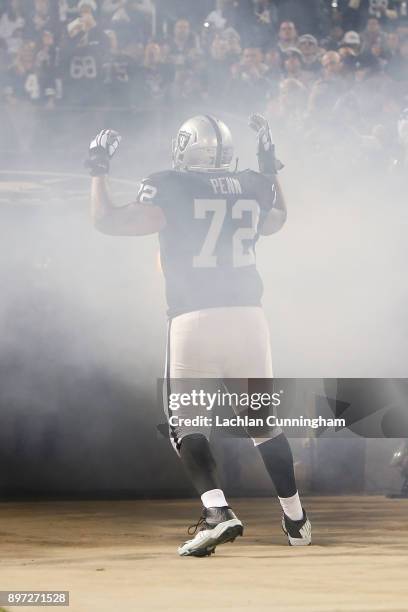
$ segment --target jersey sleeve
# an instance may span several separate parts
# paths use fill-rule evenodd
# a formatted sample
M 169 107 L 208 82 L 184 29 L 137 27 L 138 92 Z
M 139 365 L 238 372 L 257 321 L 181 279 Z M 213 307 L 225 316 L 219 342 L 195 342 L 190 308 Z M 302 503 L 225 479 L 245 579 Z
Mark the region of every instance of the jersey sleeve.
M 137 203 L 149 204 L 158 206 L 164 209 L 167 208 L 171 190 L 168 179 L 165 173 L 155 173 L 142 180 L 140 186 L 136 199 Z

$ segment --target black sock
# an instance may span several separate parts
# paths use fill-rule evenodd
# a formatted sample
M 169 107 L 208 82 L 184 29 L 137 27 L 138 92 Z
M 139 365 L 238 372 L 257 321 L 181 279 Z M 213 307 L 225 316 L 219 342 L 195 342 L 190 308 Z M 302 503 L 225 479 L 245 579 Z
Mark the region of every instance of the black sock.
M 296 494 L 297 490 L 294 471 L 293 457 L 292 452 L 285 434 L 281 434 L 275 438 L 266 441 L 257 446 L 266 468 L 275 487 L 278 496 L 282 498 L 287 498 Z
M 206 437 L 200 434 L 192 434 L 183 437 L 179 453 L 181 460 L 190 479 L 200 496 L 207 491 L 220 488 L 216 467 L 216 463 L 211 451 L 210 445 Z

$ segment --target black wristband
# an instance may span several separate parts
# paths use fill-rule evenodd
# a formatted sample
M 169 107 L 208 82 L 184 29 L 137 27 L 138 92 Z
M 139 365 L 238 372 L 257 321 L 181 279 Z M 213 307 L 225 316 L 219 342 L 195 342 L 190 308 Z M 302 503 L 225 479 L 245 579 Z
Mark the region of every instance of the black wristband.
M 263 174 L 268 174 L 275 175 L 277 170 L 276 171 L 275 148 L 272 144 L 270 148 L 267 152 L 260 145 L 258 152 L 258 159 L 259 171 Z
M 105 175 L 109 173 L 109 158 L 106 150 L 101 147 L 97 147 L 90 150 L 88 160 L 86 160 L 85 165 L 90 171 L 91 176 L 100 176 Z

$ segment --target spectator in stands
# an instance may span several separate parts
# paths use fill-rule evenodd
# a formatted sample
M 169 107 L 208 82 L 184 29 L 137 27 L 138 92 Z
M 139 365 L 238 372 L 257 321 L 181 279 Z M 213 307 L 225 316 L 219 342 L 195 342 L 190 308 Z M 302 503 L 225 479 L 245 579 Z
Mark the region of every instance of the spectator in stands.
M 304 84 L 306 80 L 306 75 L 304 69 L 304 63 L 302 54 L 297 48 L 292 48 L 285 51 L 283 55 L 283 71 L 285 78 L 289 79 L 296 80 Z
M 34 13 L 32 19 L 33 24 L 35 32 L 43 32 L 46 28 L 49 32 L 52 29 L 53 25 L 51 22 L 50 5 L 49 0 L 34 0 Z
M 173 82 L 175 73 L 174 66 L 170 63 L 162 61 L 161 49 L 159 44 L 152 41 L 147 44 L 144 51 L 143 76 L 144 85 L 148 98 L 148 102 L 158 104 L 166 98 Z
M 174 64 L 181 66 L 185 64 L 187 56 L 190 50 L 198 47 L 198 43 L 196 33 L 192 32 L 190 22 L 186 19 L 180 19 L 175 23 L 174 28 L 173 37 L 169 40 L 171 54 Z
M 104 82 L 106 86 L 108 103 L 114 107 L 123 107 L 128 108 L 143 105 L 148 105 L 149 101 L 149 97 L 145 83 L 142 65 L 144 57 L 144 46 L 136 41 L 125 44 L 121 49 L 120 45 L 115 49 L 111 47 L 111 51 L 109 59 L 104 66 Z M 113 40 L 110 33 L 110 40 Z
M 190 61 L 185 66 L 176 70 L 175 77 L 172 88 L 172 99 L 178 104 L 183 103 L 187 103 L 187 105 L 195 104 L 203 100 L 204 94 L 206 90 L 206 86 L 202 79 L 202 75 L 195 70 Z
M 358 57 L 353 50 L 349 47 L 341 47 L 338 52 L 340 56 L 341 60 L 341 75 L 344 80 L 346 85 L 346 89 L 351 89 L 355 81 L 355 74 Z
M 299 38 L 298 43 L 298 49 L 302 52 L 304 70 L 314 73 L 319 73 L 321 69 L 320 59 L 322 52 L 319 47 L 317 39 L 313 36 L 309 34 L 305 34 Z
M 394 0 L 369 0 L 368 7 L 368 16 L 376 18 L 384 25 L 386 24 L 388 20 L 395 20 L 398 16 L 397 4 L 400 4 Z M 364 11 L 364 4 L 359 0 L 358 4 L 362 3 L 362 7 Z
M 0 18 L 0 38 L 5 40 L 7 47 L 9 53 L 13 54 L 17 53 L 21 44 L 21 38 L 20 36 L 26 22 L 23 12 L 21 4 L 18 0 L 12 0 L 7 3 L 6 8 Z
M 222 34 L 222 38 L 226 41 L 228 48 L 228 57 L 231 63 L 235 63 L 239 61 L 242 53 L 241 42 L 240 37 L 237 31 L 231 27 L 228 27 Z
M 35 61 L 36 73 L 38 78 L 38 82 L 40 90 L 45 99 L 47 108 L 53 109 L 57 93 L 57 51 L 53 33 L 44 29 L 42 33 L 39 47 L 36 54 Z
M 293 22 L 285 21 L 280 24 L 278 36 L 278 45 L 282 53 L 287 49 L 296 47 L 298 37 L 296 28 Z
M 344 35 L 344 31 L 342 25 L 335 23 L 331 28 L 328 36 L 324 38 L 320 41 L 320 45 L 323 49 L 330 50 L 337 50 L 342 40 Z
M 363 81 L 380 72 L 380 63 L 378 57 L 368 52 L 367 53 L 361 54 L 357 60 L 355 70 L 355 78 L 357 82 Z
M 358 55 L 360 53 L 361 45 L 361 39 L 358 33 L 354 31 L 349 31 L 345 33 L 345 34 L 338 48 L 350 48 L 354 55 Z
M 344 44 L 343 44 L 339 47 L 338 52 L 339 55 L 343 63 L 343 60 L 347 60 L 347 63 L 350 67 L 353 63 L 351 58 L 354 58 L 355 61 L 358 56 L 358 52 L 355 51 L 351 46 Z
M 385 70 L 388 64 L 388 55 L 385 43 L 385 39 L 378 38 L 371 46 L 369 53 L 378 59 L 381 69 L 381 70 Z
M 370 17 L 367 22 L 366 28 L 361 35 L 361 51 L 368 51 L 371 47 L 379 38 L 383 38 L 384 35 L 381 28 L 380 20 L 375 17 Z
M 323 75 L 323 80 L 328 81 L 336 81 L 340 78 L 341 68 L 340 57 L 339 53 L 333 51 L 325 52 L 321 58 L 322 71 Z
M 37 104 L 41 98 L 43 92 L 40 91 L 38 79 L 35 66 L 35 48 L 36 46 L 34 41 L 26 41 L 20 48 L 11 67 L 8 72 L 5 92 L 7 100 L 13 104 L 19 101 L 25 101 Z
M 262 76 L 267 72 L 267 68 L 263 61 L 263 54 L 261 50 L 257 47 L 245 48 L 242 55 L 241 64 L 242 74 L 246 74 L 256 76 L 254 77 Z
M 271 81 L 279 81 L 282 75 L 282 57 L 280 51 L 277 47 L 270 47 L 265 53 L 264 58 L 264 62 L 267 68 L 265 75 L 266 78 Z
M 100 106 L 104 104 L 106 91 L 105 82 L 105 65 L 109 62 L 110 48 L 110 41 L 108 35 L 101 29 L 96 20 L 96 16 L 93 9 L 94 0 L 81 0 L 78 6 L 81 15 L 68 24 L 67 29 L 68 36 L 64 39 L 64 43 L 61 50 L 61 63 L 63 82 L 63 94 L 65 99 L 73 104 L 86 104 Z
M 396 55 L 398 53 L 400 40 L 397 31 L 393 30 L 386 34 L 386 41 L 385 41 L 388 57 L 388 59 L 390 59 Z
M 77 7 L 78 12 L 80 16 L 90 13 L 96 17 L 98 6 L 96 0 L 79 0 Z
M 220 99 L 224 98 L 226 86 L 228 82 L 231 70 L 232 60 L 229 51 L 229 46 L 227 40 L 222 35 L 216 35 L 213 40 L 210 51 L 210 56 L 207 63 L 207 81 L 208 93 L 212 100 Z
M 232 67 L 232 75 L 228 84 L 227 93 L 228 98 L 234 101 L 241 110 L 245 112 L 258 111 L 263 110 L 270 87 L 270 83 L 265 76 L 268 67 L 263 63 L 263 56 L 260 48 L 246 48 L 243 52 L 241 62 Z
M 189 52 L 187 58 L 187 66 L 194 71 L 196 76 L 199 80 L 203 98 L 204 101 L 207 97 L 207 73 L 208 75 L 207 67 L 207 63 L 208 57 L 198 48 L 192 48 Z
M 325 121 L 329 119 L 333 108 L 337 100 L 346 90 L 346 82 L 342 75 L 342 67 L 340 54 L 334 51 L 328 51 L 321 57 L 322 71 L 322 75 L 320 79 L 313 84 L 309 99 L 309 116 L 315 121 L 319 122 L 320 120 Z

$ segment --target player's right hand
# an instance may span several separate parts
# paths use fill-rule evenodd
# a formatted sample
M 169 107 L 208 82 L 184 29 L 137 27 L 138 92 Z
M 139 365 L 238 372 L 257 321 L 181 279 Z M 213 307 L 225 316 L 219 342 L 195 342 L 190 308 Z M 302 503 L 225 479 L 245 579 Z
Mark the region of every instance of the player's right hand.
M 116 152 L 121 140 L 121 136 L 116 131 L 108 129 L 103 130 L 91 141 L 89 149 L 89 156 L 85 164 L 90 170 L 91 176 L 99 176 L 108 174 L 109 170 L 110 160 Z

